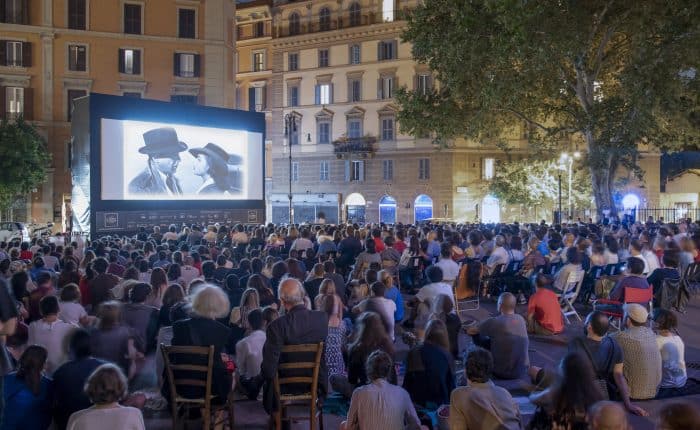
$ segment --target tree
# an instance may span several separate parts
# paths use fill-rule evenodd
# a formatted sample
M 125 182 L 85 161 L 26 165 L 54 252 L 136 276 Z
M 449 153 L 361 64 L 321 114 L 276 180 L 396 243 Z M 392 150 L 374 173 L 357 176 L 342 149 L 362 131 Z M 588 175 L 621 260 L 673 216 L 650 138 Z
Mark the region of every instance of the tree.
M 425 95 L 403 89 L 396 94 L 401 108 L 398 117 L 403 132 L 415 135 L 433 134 L 436 142 L 443 145 L 460 137 L 491 144 L 506 145 L 500 137 L 504 129 L 525 124 L 529 129 L 529 143 L 533 157 L 549 159 L 559 154 L 561 134 L 574 134 L 586 145 L 585 162 L 589 169 L 598 215 L 607 209 L 614 213 L 613 190 L 616 170 L 620 165 L 637 171 L 638 144 L 650 145 L 663 150 L 698 147 L 700 77 L 697 70 L 700 54 L 700 4 L 697 0 L 647 0 L 640 2 L 617 0 L 560 1 L 490 0 L 430 0 L 417 7 L 410 16 L 403 39 L 412 44 L 414 59 L 429 65 L 441 85 Z
M 46 142 L 32 125 L 26 122 L 20 117 L 14 123 L 3 120 L 0 124 L 0 210 L 4 211 L 10 207 L 19 196 L 30 192 L 46 180 L 48 166 L 51 160 Z
M 569 209 L 566 202 L 568 194 L 568 173 L 562 169 L 561 165 L 555 161 L 531 159 L 533 160 L 513 160 L 501 162 L 488 186 L 489 192 L 504 202 L 511 204 L 521 204 L 527 207 L 542 206 L 551 206 L 557 203 L 559 195 L 558 174 L 562 174 L 562 186 L 561 190 L 564 208 Z M 585 170 L 574 168 L 572 172 L 572 205 L 577 208 L 585 208 L 590 206 L 591 197 L 590 178 Z

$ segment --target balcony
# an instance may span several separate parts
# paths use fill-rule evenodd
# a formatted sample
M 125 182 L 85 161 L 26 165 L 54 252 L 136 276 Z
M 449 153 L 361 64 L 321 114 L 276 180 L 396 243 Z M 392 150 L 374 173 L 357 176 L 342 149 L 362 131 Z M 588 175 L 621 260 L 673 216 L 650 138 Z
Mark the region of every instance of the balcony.
M 374 136 L 367 135 L 359 138 L 350 138 L 346 136 L 343 136 L 333 142 L 334 152 L 338 159 L 353 157 L 372 158 L 376 151 L 375 144 L 378 139 Z

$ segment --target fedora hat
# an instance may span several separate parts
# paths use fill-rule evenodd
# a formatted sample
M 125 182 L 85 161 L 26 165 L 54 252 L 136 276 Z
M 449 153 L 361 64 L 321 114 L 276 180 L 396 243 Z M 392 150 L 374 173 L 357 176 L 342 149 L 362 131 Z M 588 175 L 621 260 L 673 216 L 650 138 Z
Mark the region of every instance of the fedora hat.
M 219 146 L 213 143 L 207 143 L 203 148 L 192 148 L 188 151 L 195 157 L 200 154 L 208 155 L 212 164 L 218 165 L 221 169 L 227 169 L 226 165 L 238 165 L 242 163 L 242 158 L 237 155 L 233 155 L 228 153 Z
M 163 127 L 150 130 L 143 134 L 145 146 L 138 149 L 141 154 L 156 155 L 162 155 L 175 154 L 187 150 L 188 146 L 183 142 L 179 141 L 177 134 L 174 128 L 170 127 Z

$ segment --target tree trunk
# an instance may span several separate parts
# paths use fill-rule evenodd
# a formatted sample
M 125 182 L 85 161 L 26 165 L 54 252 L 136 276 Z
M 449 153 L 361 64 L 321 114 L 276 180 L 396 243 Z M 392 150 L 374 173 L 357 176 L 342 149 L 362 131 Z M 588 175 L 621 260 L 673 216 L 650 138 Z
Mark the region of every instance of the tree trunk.
M 615 166 L 610 159 L 605 165 L 597 166 L 591 165 L 590 171 L 592 182 L 592 189 L 596 206 L 596 211 L 600 221 L 605 217 L 605 210 L 609 211 L 607 216 L 612 217 L 617 213 L 612 194 L 614 177 Z

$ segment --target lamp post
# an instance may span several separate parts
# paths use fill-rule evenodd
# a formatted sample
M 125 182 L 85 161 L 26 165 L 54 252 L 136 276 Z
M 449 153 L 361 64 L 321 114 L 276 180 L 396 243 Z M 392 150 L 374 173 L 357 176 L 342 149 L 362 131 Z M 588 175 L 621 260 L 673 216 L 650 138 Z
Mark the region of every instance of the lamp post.
M 569 210 L 568 214 L 569 218 L 573 217 L 572 190 L 572 168 L 574 159 L 579 159 L 581 155 L 579 151 L 575 151 L 571 156 L 567 153 L 562 153 L 560 157 L 560 163 L 567 163 L 568 177 L 568 194 L 567 203 Z M 561 175 L 559 175 L 560 200 L 560 215 L 561 213 Z
M 559 172 L 558 175 L 558 207 L 557 224 L 562 224 L 561 213 L 562 215 L 562 203 L 561 182 L 561 172 Z
M 284 117 L 284 135 L 287 140 L 288 149 L 289 179 L 289 191 L 288 195 L 289 205 L 289 223 L 291 226 L 294 222 L 293 195 L 292 190 L 293 175 L 292 174 L 292 143 L 293 137 L 297 131 L 296 118 L 293 114 L 286 114 Z

